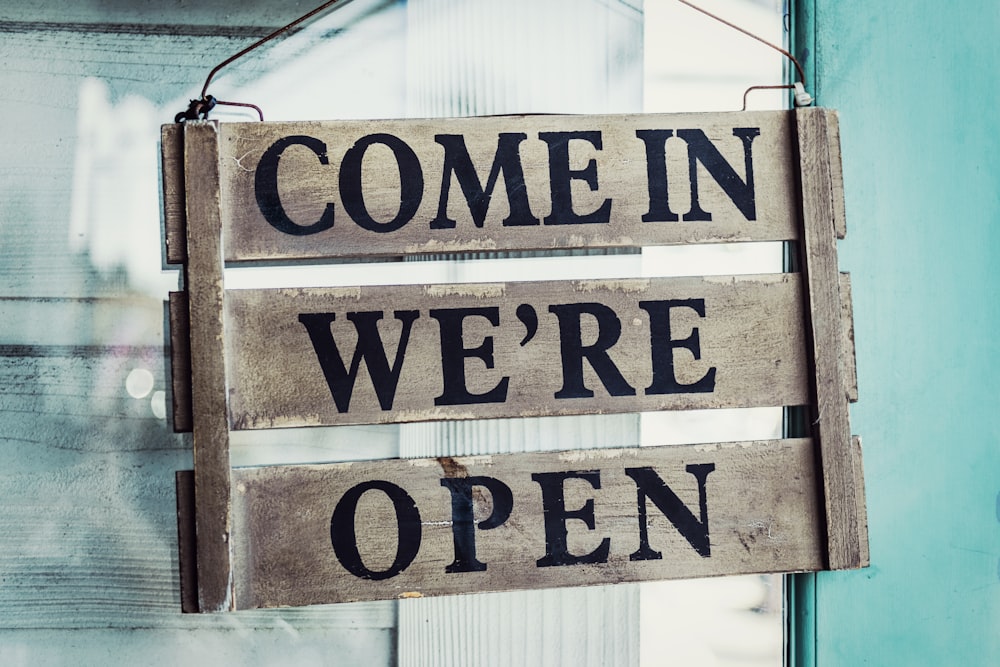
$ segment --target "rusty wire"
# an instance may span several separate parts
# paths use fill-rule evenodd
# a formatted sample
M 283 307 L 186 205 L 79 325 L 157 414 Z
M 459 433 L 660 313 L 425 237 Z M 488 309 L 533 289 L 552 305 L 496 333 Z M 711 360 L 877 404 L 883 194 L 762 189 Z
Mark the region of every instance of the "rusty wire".
M 189 107 L 186 111 L 177 114 L 175 121 L 206 119 L 210 111 L 217 105 L 235 106 L 251 108 L 257 111 L 261 122 L 264 118 L 261 108 L 254 104 L 219 100 L 208 94 L 208 89 L 214 77 L 219 71 L 233 62 L 271 41 L 327 9 L 338 2 L 346 4 L 347 0 L 328 0 L 316 8 L 285 25 L 235 54 L 227 58 L 213 68 L 208 75 L 202 89 L 200 99 L 192 100 Z
M 743 104 L 742 111 L 747 111 L 747 102 L 749 94 L 754 91 L 759 90 L 789 89 L 793 89 L 795 88 L 794 84 L 778 84 L 776 85 L 755 85 L 748 88 L 744 91 L 743 98 Z
M 261 121 L 265 119 L 261 108 L 254 104 L 219 100 L 206 93 L 215 75 L 222 69 L 235 61 L 329 8 L 342 0 L 328 0 L 316 8 L 285 25 L 249 46 L 222 61 L 210 71 L 203 86 L 200 98 L 191 101 L 188 110 L 176 114 L 175 121 L 180 122 L 186 120 L 207 119 L 208 113 L 217 105 L 245 107 L 256 110 Z M 806 81 L 804 70 L 796 58 L 788 51 L 735 24 L 687 0 L 677 1 L 757 41 L 782 54 L 793 63 L 798 74 L 800 84 L 804 88 Z M 762 85 L 752 86 L 745 91 L 743 109 L 746 109 L 747 96 L 752 90 L 767 89 L 794 88 L 792 84 L 784 85 Z
M 796 58 L 788 51 L 737 25 L 687 0 L 677 0 L 681 3 L 713 19 L 742 34 L 755 40 L 780 53 L 793 63 L 796 69 L 800 86 L 794 84 L 772 85 L 762 85 L 752 86 L 744 92 L 744 98 L 743 110 L 745 110 L 748 93 L 754 90 L 765 89 L 789 89 L 794 88 L 798 91 L 800 87 L 804 94 L 806 78 L 803 68 Z M 807 106 L 812 100 L 806 94 L 803 98 L 796 95 L 796 105 Z

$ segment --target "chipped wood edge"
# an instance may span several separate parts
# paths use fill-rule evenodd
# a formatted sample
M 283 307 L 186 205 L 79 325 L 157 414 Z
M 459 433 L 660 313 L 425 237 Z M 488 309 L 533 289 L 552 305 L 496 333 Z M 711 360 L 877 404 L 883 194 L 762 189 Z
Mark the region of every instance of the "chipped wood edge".
M 218 125 L 213 122 L 189 122 L 184 124 L 184 165 L 187 232 L 187 289 L 189 294 L 192 405 L 197 407 L 193 414 L 194 472 L 196 507 L 197 555 L 199 610 L 203 612 L 228 611 L 233 609 L 232 550 L 231 544 L 229 435 L 223 328 L 223 275 L 218 148 Z
M 828 140 L 827 147 L 830 166 L 834 229 L 838 239 L 844 239 L 847 233 L 846 212 L 840 143 L 839 116 L 835 110 L 826 110 L 826 115 L 828 122 Z
M 841 358 L 841 368 L 845 378 L 845 392 L 849 401 L 853 403 L 858 401 L 858 383 L 856 363 L 856 355 L 851 282 L 849 273 L 840 273 L 840 280 L 842 339 L 843 348 Z
M 195 491 L 193 470 L 176 471 L 175 478 L 177 501 L 178 545 L 181 607 L 183 613 L 198 613 L 198 604 L 195 515 Z
M 852 440 L 855 481 L 857 496 L 857 504 L 860 509 L 859 524 L 859 537 L 861 549 L 861 567 L 866 567 L 870 565 L 870 553 L 864 479 L 863 464 L 863 447 L 861 437 L 854 435 Z
M 184 144 L 183 126 L 175 123 L 161 126 L 161 169 L 164 222 L 164 238 L 166 249 L 165 256 L 168 264 L 183 264 L 187 258 L 187 249 L 185 233 Z
M 842 339 L 840 282 L 837 264 L 835 220 L 835 179 L 830 165 L 831 113 L 821 108 L 796 109 L 802 199 L 804 271 L 806 278 L 810 337 L 814 363 L 815 401 L 811 420 L 819 448 L 826 516 L 828 568 L 833 570 L 856 568 L 863 565 L 862 528 L 865 506 L 859 505 L 856 478 L 858 465 L 850 431 L 848 404 L 845 395 L 846 382 L 842 368 Z
M 189 314 L 188 292 L 170 292 L 168 306 L 169 311 L 172 412 L 173 429 L 175 433 L 188 433 L 192 431 L 191 374 Z

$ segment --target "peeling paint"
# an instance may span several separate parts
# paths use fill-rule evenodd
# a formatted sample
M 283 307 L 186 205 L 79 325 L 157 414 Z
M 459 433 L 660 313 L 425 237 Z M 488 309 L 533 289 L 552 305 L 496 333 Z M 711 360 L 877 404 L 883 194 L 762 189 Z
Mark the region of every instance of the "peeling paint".
M 628 247 L 642 245 L 629 236 L 625 236 L 610 238 L 572 234 L 559 246 L 568 248 L 585 247 Z
M 424 293 L 429 296 L 436 297 L 461 296 L 466 296 L 480 298 L 500 298 L 504 296 L 506 291 L 506 284 L 502 283 L 470 283 L 468 284 L 450 284 L 430 285 L 424 286 Z
M 324 298 L 360 300 L 362 296 L 363 288 L 359 286 L 350 286 L 348 287 L 332 287 L 317 289 L 305 289 L 293 290 L 295 289 L 282 290 L 281 295 L 289 294 L 293 296 L 297 293 L 312 296 L 320 295 Z
M 696 452 L 703 453 L 714 452 L 727 449 L 749 449 L 762 444 L 757 441 L 740 441 L 738 442 L 716 443 L 697 444 L 693 446 Z
M 474 412 L 453 412 L 449 410 L 443 410 L 439 408 L 424 410 L 407 410 L 395 411 L 381 416 L 379 423 L 414 422 L 426 421 L 447 420 L 478 419 L 482 417 Z
M 492 239 L 477 239 L 444 241 L 432 239 L 421 243 L 415 243 L 405 246 L 404 252 L 408 254 L 432 253 L 495 250 L 498 248 L 496 241 Z
M 725 285 L 748 284 L 776 284 L 789 282 L 792 276 L 798 274 L 776 274 L 771 273 L 767 274 L 718 275 L 703 276 L 702 280 L 709 284 Z
M 649 289 L 650 283 L 650 279 L 622 279 L 620 280 L 583 280 L 574 282 L 574 289 L 578 292 L 588 293 L 598 291 L 611 291 L 629 293 L 640 293 Z
M 464 467 L 475 466 L 488 466 L 493 464 L 493 455 L 472 455 L 459 457 L 452 459 L 456 465 L 460 465 Z M 416 458 L 414 459 L 404 459 L 408 464 L 414 467 L 422 468 L 440 466 L 440 459 L 436 458 Z

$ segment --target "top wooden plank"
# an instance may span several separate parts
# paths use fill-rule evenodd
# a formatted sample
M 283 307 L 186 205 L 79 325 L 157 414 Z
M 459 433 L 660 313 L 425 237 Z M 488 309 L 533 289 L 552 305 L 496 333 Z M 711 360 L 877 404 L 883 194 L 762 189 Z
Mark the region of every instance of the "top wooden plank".
M 796 239 L 799 206 L 792 115 L 782 112 L 582 116 L 511 116 L 454 119 L 222 124 L 220 131 L 220 183 L 225 261 L 313 259 L 426 253 L 604 247 Z

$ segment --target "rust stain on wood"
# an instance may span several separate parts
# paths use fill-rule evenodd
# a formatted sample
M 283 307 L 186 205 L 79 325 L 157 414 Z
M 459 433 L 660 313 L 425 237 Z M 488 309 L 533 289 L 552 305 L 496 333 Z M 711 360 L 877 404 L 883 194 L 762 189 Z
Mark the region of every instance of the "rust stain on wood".
M 437 460 L 441 467 L 445 477 L 448 478 L 468 478 L 468 473 L 467 468 L 452 457 L 438 457 Z

